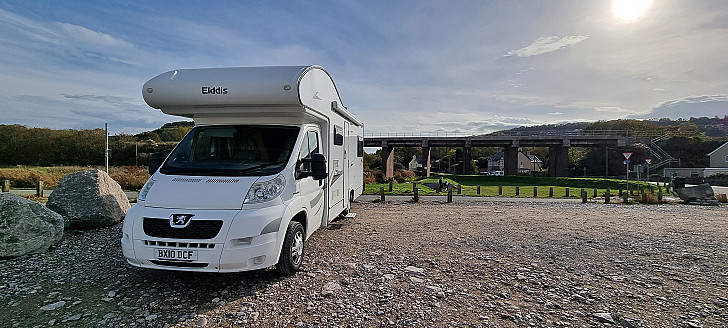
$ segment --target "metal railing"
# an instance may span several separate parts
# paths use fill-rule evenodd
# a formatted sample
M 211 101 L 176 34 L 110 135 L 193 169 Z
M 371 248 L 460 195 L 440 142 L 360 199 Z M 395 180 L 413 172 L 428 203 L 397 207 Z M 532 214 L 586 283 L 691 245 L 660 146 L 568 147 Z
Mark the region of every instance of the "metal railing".
M 661 141 L 673 137 L 693 137 L 697 134 L 693 131 L 664 131 L 660 130 L 650 131 L 639 131 L 618 129 L 598 130 L 583 130 L 582 129 L 569 131 L 556 130 L 524 131 L 502 131 L 489 133 L 480 131 L 468 132 L 459 131 L 451 132 L 442 131 L 430 132 L 366 132 L 363 137 L 372 138 L 387 138 L 410 137 L 422 138 L 423 137 L 464 137 L 487 136 L 562 136 L 566 137 L 571 136 L 621 136 L 633 138 L 657 138 Z

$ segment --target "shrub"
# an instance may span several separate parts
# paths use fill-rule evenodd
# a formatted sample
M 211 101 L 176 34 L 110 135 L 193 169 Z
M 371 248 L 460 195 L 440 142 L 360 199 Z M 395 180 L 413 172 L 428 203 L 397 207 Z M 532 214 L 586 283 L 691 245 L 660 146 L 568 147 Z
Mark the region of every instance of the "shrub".
M 111 167 L 109 174 L 124 190 L 139 190 L 143 187 L 144 183 L 148 180 L 149 176 L 147 169 L 143 167 L 131 166 L 125 166 L 121 167 Z
M 363 173 L 363 179 L 365 184 L 371 184 L 376 183 L 376 180 L 374 172 L 371 170 L 365 170 Z

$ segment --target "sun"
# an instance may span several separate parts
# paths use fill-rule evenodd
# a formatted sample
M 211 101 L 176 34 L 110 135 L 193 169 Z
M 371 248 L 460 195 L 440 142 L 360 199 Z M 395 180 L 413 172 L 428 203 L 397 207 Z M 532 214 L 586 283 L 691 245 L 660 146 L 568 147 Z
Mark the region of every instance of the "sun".
M 653 0 L 614 0 L 613 5 L 613 11 L 616 18 L 620 20 L 627 21 L 633 21 L 640 17 L 649 7 L 652 1 Z

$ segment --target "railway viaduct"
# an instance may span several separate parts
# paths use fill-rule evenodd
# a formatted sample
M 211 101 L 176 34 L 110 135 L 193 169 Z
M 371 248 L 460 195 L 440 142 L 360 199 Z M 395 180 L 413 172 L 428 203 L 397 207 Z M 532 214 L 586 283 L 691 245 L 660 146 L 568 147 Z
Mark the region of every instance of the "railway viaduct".
M 423 162 L 428 164 L 425 169 L 426 175 L 430 176 L 430 147 L 463 147 L 463 170 L 468 173 L 471 169 L 471 147 L 502 147 L 504 151 L 504 175 L 518 175 L 518 155 L 519 147 L 549 147 L 548 176 L 559 177 L 564 177 L 568 175 L 569 156 L 569 147 L 625 147 L 628 139 L 624 136 L 604 135 L 549 135 L 511 136 L 491 135 L 460 137 L 418 137 L 408 136 L 400 137 L 394 136 L 364 137 L 364 147 L 381 147 L 383 171 L 388 178 L 393 177 L 394 169 L 394 147 L 421 147 Z

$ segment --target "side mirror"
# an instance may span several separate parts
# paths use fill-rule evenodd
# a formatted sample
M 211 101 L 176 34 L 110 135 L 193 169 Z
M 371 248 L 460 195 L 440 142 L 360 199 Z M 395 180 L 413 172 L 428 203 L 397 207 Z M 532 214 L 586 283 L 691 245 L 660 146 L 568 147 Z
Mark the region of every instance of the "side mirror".
M 320 180 L 325 179 L 328 175 L 325 155 L 316 153 L 318 154 L 314 154 L 312 158 L 306 158 L 299 160 L 298 171 L 298 178 L 304 178 L 310 176 L 315 180 Z
M 159 152 L 156 152 L 149 155 L 149 174 L 152 175 L 157 171 L 163 162 L 166 157 L 163 153 Z

